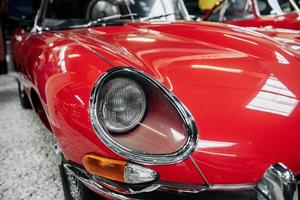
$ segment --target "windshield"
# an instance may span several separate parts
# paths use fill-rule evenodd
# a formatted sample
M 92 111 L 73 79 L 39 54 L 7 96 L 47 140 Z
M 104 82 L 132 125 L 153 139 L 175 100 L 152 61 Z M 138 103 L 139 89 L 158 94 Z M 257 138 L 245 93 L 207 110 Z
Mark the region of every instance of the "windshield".
M 296 4 L 293 0 L 257 0 L 257 3 L 260 15 L 281 15 L 285 13 L 300 11 Z
M 123 23 L 129 20 L 147 21 L 145 20 L 163 21 L 189 20 L 189 16 L 182 0 L 46 0 L 44 4 L 41 19 L 41 26 L 51 29 L 54 28 L 59 28 L 96 25 L 101 22 L 101 24 L 105 23 L 106 25 Z

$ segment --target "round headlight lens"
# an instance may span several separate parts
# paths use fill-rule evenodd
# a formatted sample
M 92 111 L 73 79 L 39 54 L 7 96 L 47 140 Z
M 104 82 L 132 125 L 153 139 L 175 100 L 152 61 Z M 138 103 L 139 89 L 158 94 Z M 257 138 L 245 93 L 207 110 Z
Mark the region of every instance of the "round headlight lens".
M 106 83 L 103 88 L 100 100 L 99 111 L 99 117 L 104 124 L 108 131 L 118 133 L 124 132 L 128 131 L 132 129 L 141 121 L 144 116 L 146 108 L 146 98 L 143 90 L 135 81 L 125 78 L 114 78 Z

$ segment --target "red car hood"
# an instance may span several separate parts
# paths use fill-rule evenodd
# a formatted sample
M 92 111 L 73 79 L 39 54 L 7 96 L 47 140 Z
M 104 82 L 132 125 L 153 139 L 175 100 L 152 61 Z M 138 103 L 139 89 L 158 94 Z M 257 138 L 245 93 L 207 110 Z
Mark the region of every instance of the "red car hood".
M 98 28 L 68 32 L 63 32 L 87 45 L 110 61 L 114 66 L 127 65 L 139 68 L 157 79 L 173 92 L 190 110 L 196 121 L 199 133 L 199 141 L 196 149 L 192 156 L 211 184 L 242 183 L 256 183 L 270 165 L 279 162 L 284 163 L 297 174 L 300 172 L 300 110 L 299 102 L 300 92 L 300 59 L 278 43 L 252 31 L 248 33 L 239 28 L 207 23 L 191 23 L 151 24 L 133 23 L 122 26 Z

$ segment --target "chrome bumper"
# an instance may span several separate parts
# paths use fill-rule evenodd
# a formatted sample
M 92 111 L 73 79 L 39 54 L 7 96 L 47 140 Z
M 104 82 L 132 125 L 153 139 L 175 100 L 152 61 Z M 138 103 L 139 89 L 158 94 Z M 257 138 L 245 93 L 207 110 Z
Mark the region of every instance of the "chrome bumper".
M 298 200 L 298 190 L 297 181 L 295 177 L 291 171 L 284 165 L 281 162 L 270 167 L 265 173 L 260 183 L 258 183 L 257 188 L 266 199 L 275 200 Z
M 173 199 L 177 197 L 181 199 L 219 199 L 218 196 L 222 199 L 241 199 L 245 200 L 247 199 L 252 200 L 256 199 L 261 200 L 298 200 L 298 192 L 297 181 L 294 175 L 287 167 L 280 163 L 274 165 L 267 169 L 259 184 L 231 185 L 187 185 L 158 181 L 150 183 L 146 185 L 131 185 L 114 182 L 100 177 L 96 177 L 88 173 L 82 167 L 69 163 L 65 163 L 64 166 L 68 171 L 92 190 L 101 196 L 110 199 L 124 200 L 139 199 L 152 199 L 156 196 L 160 197 L 163 195 L 171 198 L 164 197 L 164 199 Z

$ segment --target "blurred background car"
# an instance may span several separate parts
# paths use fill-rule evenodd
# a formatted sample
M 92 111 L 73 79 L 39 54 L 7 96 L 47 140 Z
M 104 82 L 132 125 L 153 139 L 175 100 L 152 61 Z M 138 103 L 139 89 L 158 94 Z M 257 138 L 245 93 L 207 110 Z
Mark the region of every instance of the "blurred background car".
M 230 24 L 246 27 L 248 31 L 256 31 L 272 38 L 279 42 L 292 48 L 297 51 L 300 51 L 300 31 L 297 29 L 300 28 L 298 18 L 294 24 L 295 20 L 291 17 L 289 18 L 285 16 L 299 16 L 298 12 L 299 8 L 298 5 L 300 1 L 286 1 L 278 0 L 280 1 L 254 0 L 230 0 L 218 1 L 192 0 L 190 1 L 185 1 L 189 13 L 196 17 L 200 17 L 205 20 Z M 261 25 L 260 23 L 268 24 L 269 22 L 276 23 L 276 26 L 270 25 Z M 268 13 L 271 15 L 265 16 L 261 16 Z M 256 13 L 257 8 L 261 12 Z M 274 18 L 281 19 L 276 21 Z M 282 27 L 290 27 L 289 29 Z M 255 7 L 256 2 L 258 7 Z
M 300 10 L 297 4 L 294 0 L 275 0 L 271 1 L 265 0 L 223 0 L 220 4 L 216 5 L 207 15 L 202 18 L 206 21 L 218 22 L 222 22 L 235 25 L 246 27 L 283 28 L 287 29 L 300 30 L 300 23 L 299 16 Z

